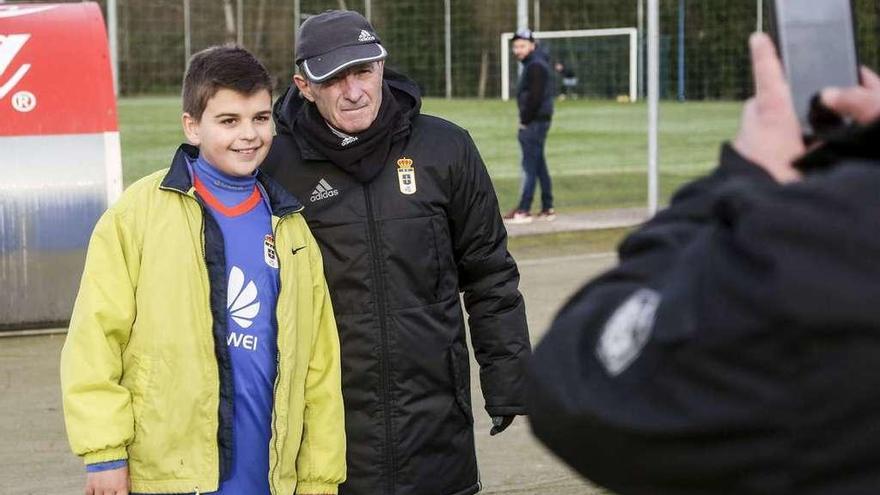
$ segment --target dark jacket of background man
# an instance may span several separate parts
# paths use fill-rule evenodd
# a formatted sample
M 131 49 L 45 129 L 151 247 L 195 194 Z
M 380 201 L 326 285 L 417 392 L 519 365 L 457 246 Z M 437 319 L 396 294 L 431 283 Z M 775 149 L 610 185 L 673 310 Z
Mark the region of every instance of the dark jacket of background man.
M 871 132 L 834 142 L 828 154 L 811 156 L 811 162 L 837 165 L 794 184 L 782 185 L 726 147 L 719 168 L 710 176 L 681 189 L 668 208 L 624 241 L 619 250 L 620 265 L 584 287 L 568 302 L 537 349 L 531 366 L 530 413 L 535 434 L 582 474 L 620 494 L 748 494 L 799 495 L 880 493 L 880 263 L 880 126 L 874 125 Z
M 383 167 L 375 178 L 362 183 L 326 159 L 298 133 L 290 132 L 306 102 L 293 87 L 276 102 L 275 112 L 278 134 L 263 169 L 303 200 L 305 217 L 322 250 L 326 274 L 341 339 L 343 391 L 346 409 L 348 480 L 339 493 L 415 495 L 467 495 L 479 491 L 471 406 L 469 359 L 459 292 L 463 292 L 487 412 L 492 416 L 524 415 L 524 361 L 531 352 L 517 267 L 507 250 L 506 235 L 489 175 L 469 134 L 450 122 L 420 113 L 421 100 L 415 83 L 385 70 L 385 81 L 404 113 L 393 132 L 396 137 Z M 399 159 L 415 170 L 416 194 L 402 194 Z
M 553 102 L 555 94 L 551 68 L 547 56 L 539 47 L 522 60 L 522 73 L 517 86 L 517 96 L 520 124 L 527 125 L 534 121 L 550 121 L 553 114 Z

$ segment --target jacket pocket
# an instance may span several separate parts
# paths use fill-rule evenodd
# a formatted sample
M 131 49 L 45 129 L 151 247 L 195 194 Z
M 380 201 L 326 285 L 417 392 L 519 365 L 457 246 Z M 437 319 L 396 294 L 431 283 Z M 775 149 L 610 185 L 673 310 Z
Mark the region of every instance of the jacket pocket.
M 134 442 L 138 441 L 138 432 L 146 403 L 150 395 L 150 384 L 152 380 L 152 361 L 146 356 L 141 355 L 129 357 L 125 365 L 126 371 L 120 383 L 130 392 L 134 424 Z
M 404 218 L 382 221 L 379 236 L 381 251 L 377 254 L 382 257 L 381 268 L 389 306 L 391 310 L 419 307 L 437 302 L 438 279 L 441 273 L 438 261 L 437 242 L 433 215 L 413 218 Z
M 451 346 L 448 354 L 453 387 L 453 393 L 455 401 L 469 424 L 473 425 L 473 418 L 470 400 L 470 381 L 468 356 L 462 344 L 456 342 Z
M 435 294 L 436 300 L 441 301 L 453 297 L 457 297 L 459 291 L 457 265 L 454 255 L 452 242 L 447 217 L 435 214 L 431 222 L 435 253 L 435 259 L 437 274 L 435 288 Z
M 432 217 L 430 224 L 434 249 L 434 278 L 435 282 L 434 287 L 434 300 L 436 301 L 442 298 L 441 291 L 443 274 L 442 271 L 442 263 L 440 255 L 439 237 L 437 229 L 436 223 Z

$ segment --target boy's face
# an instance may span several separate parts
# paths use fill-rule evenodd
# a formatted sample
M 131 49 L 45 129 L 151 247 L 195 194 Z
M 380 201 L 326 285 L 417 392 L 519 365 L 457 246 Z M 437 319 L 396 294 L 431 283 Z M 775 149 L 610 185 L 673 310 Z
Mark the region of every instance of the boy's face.
M 272 115 L 271 96 L 268 90 L 261 90 L 249 96 L 226 88 L 219 90 L 208 102 L 200 120 L 197 120 L 187 113 L 182 114 L 184 131 L 190 143 L 199 147 L 202 157 L 220 171 L 233 176 L 246 176 L 252 174 L 265 158 L 272 141 Z

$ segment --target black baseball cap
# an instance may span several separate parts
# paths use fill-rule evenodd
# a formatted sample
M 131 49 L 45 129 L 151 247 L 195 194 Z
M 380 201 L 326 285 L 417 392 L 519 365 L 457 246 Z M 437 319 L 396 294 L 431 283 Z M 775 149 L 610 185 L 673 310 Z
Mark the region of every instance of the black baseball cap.
M 522 29 L 517 31 L 514 35 L 512 39 L 514 41 L 520 39 L 529 41 L 534 43 L 536 41 L 534 35 L 532 31 L 528 29 Z
M 304 75 L 312 82 L 321 82 L 327 80 L 340 71 L 351 66 L 385 59 L 387 54 L 372 26 L 362 15 L 354 11 L 330 10 L 306 19 L 301 26 L 296 51 L 296 64 L 300 66 Z

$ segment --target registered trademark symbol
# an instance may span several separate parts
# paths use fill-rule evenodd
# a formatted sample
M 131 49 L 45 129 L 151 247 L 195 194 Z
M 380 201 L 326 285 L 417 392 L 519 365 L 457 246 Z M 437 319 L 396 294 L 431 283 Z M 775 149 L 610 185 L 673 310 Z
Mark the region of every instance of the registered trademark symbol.
M 20 112 L 30 112 L 36 107 L 37 101 L 36 97 L 33 93 L 26 91 L 19 91 L 12 96 L 11 102 L 14 109 Z

